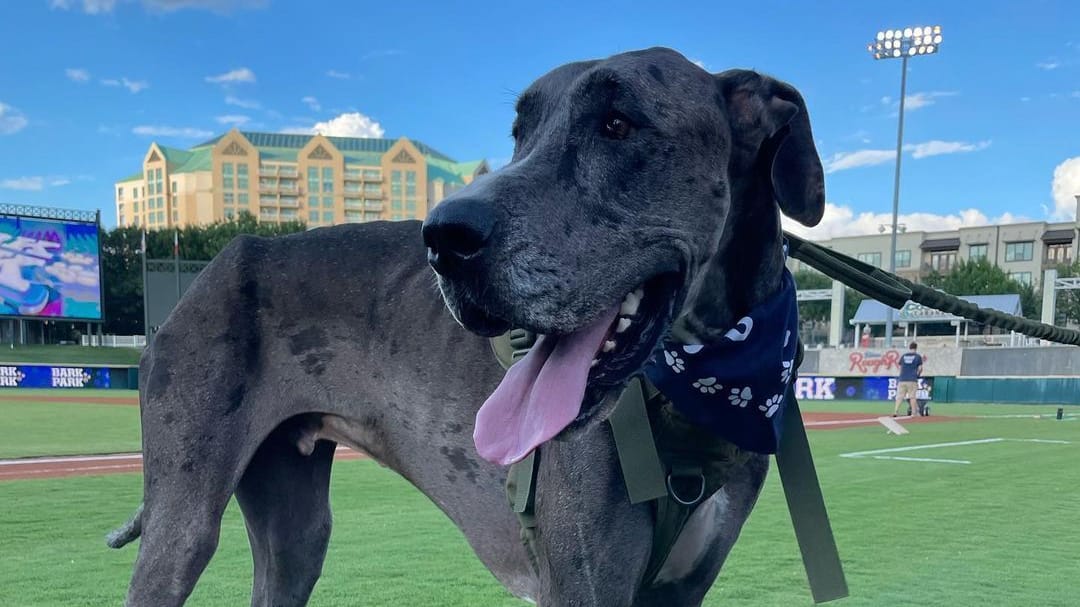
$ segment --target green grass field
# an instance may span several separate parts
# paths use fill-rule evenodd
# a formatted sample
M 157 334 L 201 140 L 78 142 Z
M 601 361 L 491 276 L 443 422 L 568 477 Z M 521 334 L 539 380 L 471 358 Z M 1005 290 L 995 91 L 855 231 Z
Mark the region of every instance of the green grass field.
M 25 363 L 88 365 L 138 365 L 141 350 L 132 348 L 94 347 L 74 345 L 18 345 L 14 346 L 6 345 L 0 348 L 0 363 L 14 364 Z
M 137 398 L 137 391 L 117 390 L 85 390 L 73 391 L 49 389 L 36 390 L 0 389 L 0 427 L 4 436 L 0 443 L 0 458 L 6 458 L 49 455 L 96 454 L 138 451 L 141 447 L 138 407 L 130 405 L 70 403 L 48 403 L 32 400 L 45 396 L 72 396 L 76 395 Z
M 1080 421 L 993 418 L 911 426 L 910 436 L 887 436 L 880 427 L 810 431 L 813 450 L 853 596 L 834 604 L 854 606 L 951 605 L 1071 605 L 1080 594 L 1080 580 L 1073 571 L 1080 556 L 1080 513 Z M 427 499 L 391 472 L 367 460 L 338 463 L 333 480 L 335 527 L 325 571 L 311 605 L 403 605 L 498 606 L 525 605 L 509 596 L 475 558 L 458 532 Z M 129 475 L 0 482 L 0 555 L 0 605 L 115 605 L 121 602 L 136 547 L 113 552 L 103 546 L 103 534 L 124 520 L 140 499 L 141 476 Z M 761 498 L 706 605 L 792 606 L 812 604 L 778 479 L 772 473 Z M 226 513 L 219 550 L 189 604 L 200 606 L 247 605 L 252 569 L 242 522 L 235 505 Z M 73 417 L 82 404 L 53 411 L 55 429 L 74 425 L 65 444 L 75 448 L 104 426 L 121 427 L 123 416 L 136 420 L 135 407 L 113 406 L 94 410 L 117 418 Z M 850 452 L 989 439 L 1034 439 L 1065 442 L 997 442 L 895 452 L 898 456 L 971 461 L 967 464 L 840 457 Z M 1054 407 L 986 405 L 938 405 L 935 414 L 970 415 L 1050 414 Z M 883 412 L 883 405 L 811 403 L 804 410 Z M 32 437 L 17 436 L 22 448 L 42 452 Z M 26 409 L 0 409 L 6 425 Z

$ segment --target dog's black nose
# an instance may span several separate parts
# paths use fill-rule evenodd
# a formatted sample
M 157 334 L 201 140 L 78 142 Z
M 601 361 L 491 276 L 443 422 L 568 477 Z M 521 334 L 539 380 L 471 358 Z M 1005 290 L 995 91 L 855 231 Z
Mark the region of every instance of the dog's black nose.
M 428 261 L 438 274 L 450 276 L 466 268 L 481 257 L 495 228 L 495 218 L 490 204 L 474 199 L 467 198 L 445 201 L 434 208 L 425 221 L 422 230 L 423 241 L 428 248 Z

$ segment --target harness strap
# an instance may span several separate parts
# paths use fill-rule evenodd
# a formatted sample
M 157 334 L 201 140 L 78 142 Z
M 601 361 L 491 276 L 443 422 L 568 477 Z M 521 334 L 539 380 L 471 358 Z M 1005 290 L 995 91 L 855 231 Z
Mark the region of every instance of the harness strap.
M 641 378 L 634 377 L 628 384 L 620 396 L 618 403 L 608 419 L 614 439 L 630 503 L 636 504 L 664 497 L 669 493 L 664 470 L 655 444 L 653 430 L 649 422 Z

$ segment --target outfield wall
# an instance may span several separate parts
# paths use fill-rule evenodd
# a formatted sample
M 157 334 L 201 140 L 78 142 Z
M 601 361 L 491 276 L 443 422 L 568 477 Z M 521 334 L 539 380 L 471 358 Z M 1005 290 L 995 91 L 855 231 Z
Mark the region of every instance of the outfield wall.
M 138 368 L 134 366 L 127 366 L 36 364 L 0 364 L 0 387 L 19 388 L 31 388 L 80 389 L 85 388 L 108 389 L 138 389 Z

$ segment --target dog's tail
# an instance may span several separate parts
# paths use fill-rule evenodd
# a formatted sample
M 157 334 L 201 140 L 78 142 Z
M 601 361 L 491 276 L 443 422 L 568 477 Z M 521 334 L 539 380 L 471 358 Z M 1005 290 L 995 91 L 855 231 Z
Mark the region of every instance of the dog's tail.
M 120 527 L 109 533 L 106 537 L 106 543 L 110 548 L 119 549 L 137 538 L 141 535 L 142 527 L 142 517 L 144 504 L 140 504 L 132 516 Z

